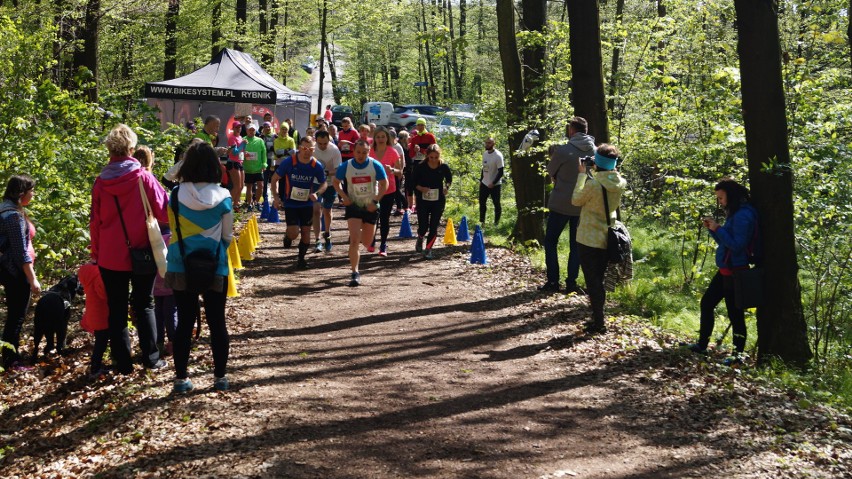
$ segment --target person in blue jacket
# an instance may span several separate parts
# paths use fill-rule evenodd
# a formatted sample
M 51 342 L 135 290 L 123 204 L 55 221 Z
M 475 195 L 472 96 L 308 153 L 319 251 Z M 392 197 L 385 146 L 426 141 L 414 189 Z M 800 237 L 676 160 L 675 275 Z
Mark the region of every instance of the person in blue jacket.
M 758 223 L 758 214 L 754 207 L 749 203 L 750 195 L 746 187 L 729 178 L 724 178 L 715 185 L 715 193 L 719 206 L 724 209 L 726 217 L 724 225 L 720 225 L 714 218 L 707 217 L 702 220 L 710 235 L 718 244 L 715 257 L 716 264 L 719 269 L 711 281 L 701 300 L 700 329 L 698 342 L 689 346 L 690 350 L 699 353 L 705 353 L 714 327 L 715 307 L 724 299 L 733 331 L 733 342 L 737 356 L 744 352 L 747 332 L 743 309 L 736 308 L 735 301 L 733 275 L 736 270 L 749 268 L 749 249 L 756 247 L 753 243 Z

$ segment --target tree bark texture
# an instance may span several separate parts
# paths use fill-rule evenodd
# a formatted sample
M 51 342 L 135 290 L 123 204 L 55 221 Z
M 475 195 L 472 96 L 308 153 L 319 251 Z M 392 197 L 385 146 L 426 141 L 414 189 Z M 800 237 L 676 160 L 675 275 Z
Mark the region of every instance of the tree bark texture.
M 180 0 L 169 0 L 166 16 L 165 46 L 164 57 L 164 68 L 163 79 L 168 80 L 176 78 L 177 66 L 177 31 L 177 22 L 179 14 Z
M 518 211 L 518 216 L 513 234 L 514 238 L 523 243 L 530 240 L 543 241 L 542 210 L 544 197 L 543 178 L 538 170 L 535 158 L 516 151 L 526 132 L 519 128 L 525 123 L 527 111 L 525 77 L 516 39 L 516 24 L 513 0 L 497 0 L 498 40 L 503 73 L 507 115 L 507 126 L 510 133 L 508 149 L 510 155 L 511 175 L 516 194 L 515 199 Z M 525 15 L 529 20 L 536 16 L 536 12 L 528 12 L 525 8 Z
M 600 23 L 598 0 L 572 0 L 567 3 L 569 19 L 569 40 L 572 74 L 571 98 L 575 109 L 574 114 L 585 118 L 588 122 L 590 135 L 595 137 L 597 143 L 605 143 L 609 141 L 608 121 L 606 111 L 602 65 Z
M 749 173 L 754 204 L 760 214 L 761 235 L 764 243 L 766 281 L 765 285 L 766 303 L 757 311 L 758 341 L 758 362 L 765 363 L 770 357 L 778 357 L 790 364 L 804 365 L 812 356 L 807 339 L 806 325 L 802 309 L 794 231 L 793 179 L 789 165 L 790 159 L 787 135 L 776 0 L 735 0 L 742 88 L 743 115 L 745 124 Z M 765 172 L 764 164 L 775 165 Z

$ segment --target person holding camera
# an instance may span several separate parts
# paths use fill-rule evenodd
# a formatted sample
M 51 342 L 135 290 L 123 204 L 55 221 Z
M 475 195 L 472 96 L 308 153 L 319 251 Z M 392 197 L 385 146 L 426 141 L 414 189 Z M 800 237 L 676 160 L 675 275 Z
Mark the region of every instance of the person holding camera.
M 700 302 L 700 329 L 698 342 L 687 347 L 692 351 L 701 354 L 705 353 L 714 328 L 715 308 L 724 298 L 728 315 L 733 331 L 733 341 L 736 355 L 725 362 L 729 364 L 738 361 L 745 348 L 747 331 L 744 310 L 736 307 L 733 276 L 735 271 L 749 268 L 749 248 L 754 238 L 758 220 L 757 210 L 749 203 L 750 196 L 748 188 L 729 178 L 724 178 L 715 185 L 715 193 L 719 206 L 724 209 L 726 218 L 724 225 L 720 225 L 713 217 L 706 217 L 702 219 L 704 227 L 708 229 L 710 235 L 718 245 L 715 256 L 718 271 L 712 279 Z
M 580 219 L 581 207 L 572 205 L 571 196 L 578 178 L 577 165 L 579 158 L 595 154 L 594 138 L 587 134 L 588 123 L 583 117 L 572 117 L 566 129 L 569 140 L 565 144 L 551 146 L 549 153 L 551 159 L 547 166 L 547 173 L 554 185 L 548 201 L 548 214 L 544 244 L 547 281 L 537 289 L 544 293 L 554 293 L 559 291 L 560 276 L 558 250 L 559 239 L 566 225 L 569 226 L 569 251 L 566 282 L 566 293 L 584 294 L 583 290 L 576 284 L 580 269 L 580 259 L 577 250 L 576 234 Z
M 609 261 L 607 250 L 608 226 L 608 217 L 613 224 L 616 220 L 615 210 L 620 206 L 623 194 L 628 184 L 616 169 L 621 154 L 615 146 L 608 144 L 600 144 L 594 155 L 594 167 L 582 160 L 578 161 L 577 169 L 579 173 L 572 197 L 572 204 L 582 208 L 577 233 L 578 251 L 592 310 L 592 319 L 585 323 L 585 331 L 589 334 L 605 333 L 604 308 L 606 297 L 604 285 L 604 277 Z M 590 167 L 595 170 L 593 175 L 585 174 Z M 604 195 L 606 195 L 609 211 L 605 206 Z

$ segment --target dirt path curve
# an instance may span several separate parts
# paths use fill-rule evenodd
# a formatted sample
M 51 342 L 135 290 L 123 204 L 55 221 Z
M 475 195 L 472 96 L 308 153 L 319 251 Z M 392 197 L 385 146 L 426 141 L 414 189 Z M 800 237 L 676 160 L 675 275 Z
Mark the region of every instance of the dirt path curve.
M 335 221 L 333 253 L 309 255 L 310 271 L 294 270 L 296 250 L 280 247 L 284 224 L 260 224 L 263 244 L 241 275 L 240 297 L 229 302 L 231 392 L 213 393 L 210 354 L 206 343 L 194 351 L 190 372 L 197 389 L 184 397 L 170 395 L 171 371 L 94 386 L 78 380 L 29 403 L 25 399 L 5 411 L 4 418 L 20 416 L 17 425 L 28 437 L 16 437 L 12 463 L 20 476 L 74 477 L 98 473 L 100 477 L 418 478 L 562 478 L 798 477 L 804 466 L 815 477 L 842 477 L 843 466 L 812 467 L 816 459 L 798 455 L 802 443 L 835 447 L 836 437 L 815 438 L 813 431 L 826 429 L 825 419 L 802 418 L 784 393 L 756 388 L 729 371 L 726 381 L 704 380 L 717 366 L 671 350 L 664 337 L 640 324 L 617 319 L 606 336 L 589 339 L 578 332 L 587 308 L 585 298 L 534 295 L 531 285 L 541 274 L 532 274 L 526 261 L 503 249 L 489 248 L 489 266 L 469 265 L 466 246 L 436 248 L 436 259 L 427 262 L 413 252 L 413 240 L 392 240 L 388 258 L 366 253 L 362 261 L 363 286 L 347 288 L 349 269 L 342 221 Z M 781 426 L 800 435 L 782 440 L 771 433 Z M 839 455 L 849 464 L 849 444 Z M 835 428 L 849 425 L 833 418 Z

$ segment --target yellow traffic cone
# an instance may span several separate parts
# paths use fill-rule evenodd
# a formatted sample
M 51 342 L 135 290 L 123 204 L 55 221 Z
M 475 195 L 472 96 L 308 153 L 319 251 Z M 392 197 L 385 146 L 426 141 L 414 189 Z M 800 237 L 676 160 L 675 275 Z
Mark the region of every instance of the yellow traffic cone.
M 252 253 L 256 250 L 254 239 L 254 236 L 251 230 L 251 222 L 249 219 L 244 226 L 241 232 L 241 239 L 244 235 L 248 246 L 249 252 Z
M 239 270 L 243 269 L 242 262 L 241 262 L 239 253 L 237 249 L 237 240 L 232 240 L 230 245 L 228 248 L 228 253 L 230 262 L 232 263 L 235 270 Z
M 447 223 L 445 229 L 445 234 L 443 240 L 443 245 L 456 245 L 457 241 L 456 237 L 455 230 L 452 219 L 448 217 Z
M 228 261 L 228 275 L 227 282 L 228 280 L 227 291 L 227 297 L 238 297 L 240 296 L 237 290 L 236 285 L 237 282 L 234 273 L 234 272 L 229 254 Z
M 261 240 L 259 232 L 259 229 L 256 215 L 253 215 L 251 219 L 252 229 L 252 233 L 254 236 L 254 241 L 255 245 L 256 245 L 260 244 Z
M 252 252 L 249 235 L 244 231 L 240 235 L 238 241 L 238 247 L 240 259 L 243 261 L 252 261 Z

